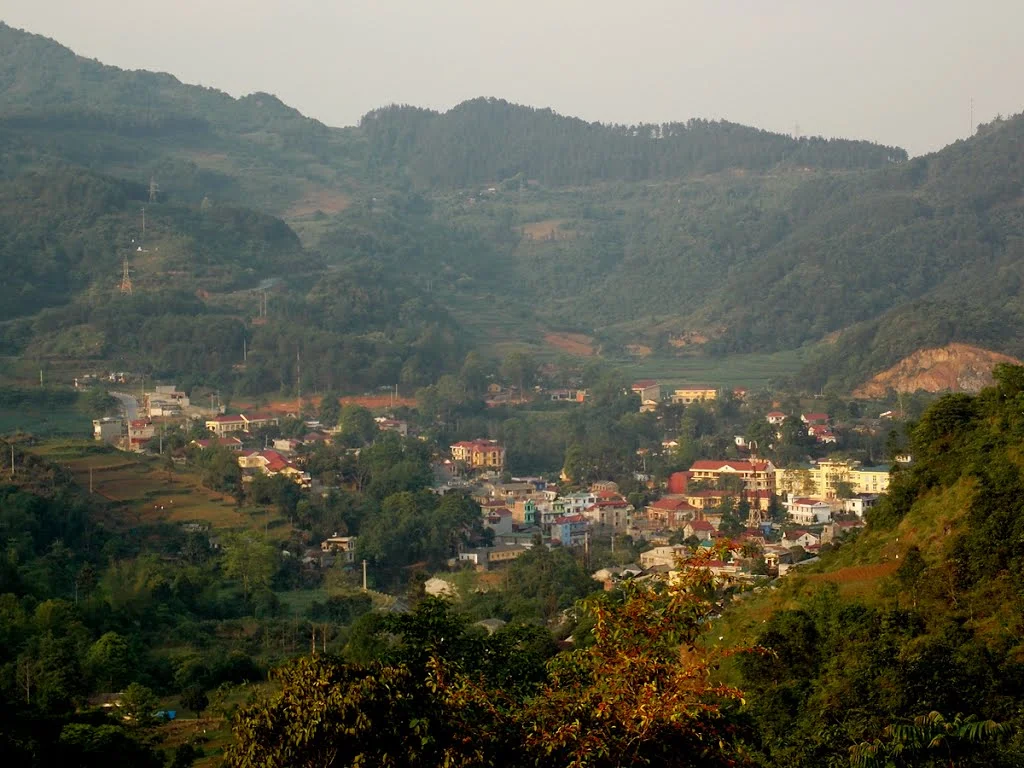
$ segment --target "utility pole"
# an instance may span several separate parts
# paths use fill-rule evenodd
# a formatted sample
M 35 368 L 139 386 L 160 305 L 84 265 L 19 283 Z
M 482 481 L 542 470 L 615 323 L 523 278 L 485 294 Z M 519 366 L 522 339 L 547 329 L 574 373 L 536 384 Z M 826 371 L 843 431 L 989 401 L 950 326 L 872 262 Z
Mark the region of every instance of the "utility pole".
M 89 474 L 89 492 L 91 496 L 94 492 L 93 477 L 93 469 L 90 465 Z
M 15 472 L 15 452 L 14 445 L 15 444 L 11 443 L 11 475 L 13 479 Z
M 301 362 L 299 349 L 296 352 L 296 376 L 297 398 L 297 406 L 296 417 L 301 419 L 301 403 L 302 399 L 301 394 Z
M 362 591 L 367 591 L 367 560 L 363 558 L 362 563 Z
M 39 373 L 40 383 L 40 387 L 44 387 L 43 375 L 43 371 L 41 368 Z

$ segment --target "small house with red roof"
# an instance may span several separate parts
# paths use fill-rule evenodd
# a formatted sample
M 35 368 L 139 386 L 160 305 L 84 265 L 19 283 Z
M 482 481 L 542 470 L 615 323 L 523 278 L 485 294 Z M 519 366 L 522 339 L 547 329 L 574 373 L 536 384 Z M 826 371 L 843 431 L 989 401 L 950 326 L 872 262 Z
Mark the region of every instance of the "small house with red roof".
M 617 532 L 625 531 L 630 524 L 634 507 L 627 501 L 617 494 L 611 497 L 598 498 L 596 502 L 583 510 L 582 514 L 594 525 L 605 526 Z
M 807 413 L 801 415 L 801 420 L 805 425 L 826 424 L 829 422 L 829 417 L 827 413 Z
M 695 519 L 686 523 L 683 528 L 683 534 L 685 538 L 694 537 L 702 541 L 710 539 L 714 537 L 717 531 L 711 523 L 704 519 Z
M 660 402 L 662 398 L 660 384 L 655 380 L 645 379 L 633 382 L 631 386 L 631 392 L 639 396 L 642 402 L 647 401 L 651 401 Z
M 668 496 L 656 501 L 652 501 L 645 509 L 646 518 L 653 523 L 657 523 L 666 528 L 680 528 L 693 518 L 696 508 L 689 503 L 685 497 Z
M 782 425 L 787 418 L 787 415 L 783 412 L 776 410 L 766 413 L 766 420 L 769 424 L 776 425 Z
M 482 510 L 484 526 L 494 531 L 495 535 L 507 534 L 512 532 L 514 527 L 514 520 L 513 511 L 503 506 L 499 507 L 489 507 Z
M 818 443 L 827 444 L 833 444 L 837 442 L 837 438 L 830 426 L 826 424 L 813 424 L 808 427 L 808 432 L 809 436 L 814 437 Z
M 310 475 L 299 468 L 286 459 L 282 454 L 275 450 L 268 449 L 260 451 L 242 451 L 238 458 L 239 466 L 244 470 L 254 471 L 268 476 L 285 475 L 298 484 L 308 486 L 311 481 Z

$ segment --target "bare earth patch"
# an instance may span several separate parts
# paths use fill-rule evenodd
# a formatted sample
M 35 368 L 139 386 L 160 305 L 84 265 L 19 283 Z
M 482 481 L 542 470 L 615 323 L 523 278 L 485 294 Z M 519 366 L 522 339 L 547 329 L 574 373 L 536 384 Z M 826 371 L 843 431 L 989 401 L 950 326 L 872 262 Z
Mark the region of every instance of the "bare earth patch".
M 316 185 L 308 184 L 303 197 L 284 213 L 284 218 L 300 218 L 314 214 L 319 211 L 329 215 L 338 213 L 346 209 L 351 203 L 351 197 L 343 192 Z
M 707 336 L 699 332 L 688 332 L 679 336 L 670 338 L 669 343 L 674 347 L 678 349 L 690 346 L 705 344 L 709 340 Z
M 527 239 L 541 241 L 561 241 L 574 239 L 576 235 L 575 231 L 568 229 L 563 229 L 564 220 L 558 219 L 550 219 L 541 221 L 524 224 L 521 228 L 522 233 Z
M 993 382 L 992 369 L 998 362 L 1020 365 L 1021 361 L 1007 355 L 962 343 L 953 343 L 940 348 L 918 350 L 889 369 L 878 374 L 853 392 L 855 397 L 868 398 L 884 397 L 888 389 L 911 393 L 921 390 L 928 392 L 940 392 L 947 391 L 976 393 Z
M 595 355 L 594 340 L 587 335 L 575 333 L 546 333 L 543 341 L 561 351 L 579 357 L 590 357 Z

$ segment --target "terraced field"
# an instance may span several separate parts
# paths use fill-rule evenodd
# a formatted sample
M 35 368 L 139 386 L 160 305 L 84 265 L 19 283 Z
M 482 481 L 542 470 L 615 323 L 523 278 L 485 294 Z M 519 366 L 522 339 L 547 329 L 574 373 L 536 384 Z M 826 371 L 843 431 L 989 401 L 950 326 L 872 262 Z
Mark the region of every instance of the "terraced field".
M 168 472 L 158 459 L 108 449 L 86 440 L 47 441 L 30 449 L 36 454 L 67 467 L 81 487 L 111 502 L 109 509 L 112 524 L 127 527 L 159 523 L 203 522 L 218 530 L 235 530 L 249 528 L 264 530 L 272 528 L 278 531 L 289 525 L 276 511 L 261 507 L 239 507 L 231 496 L 204 488 L 197 472 L 180 467 Z

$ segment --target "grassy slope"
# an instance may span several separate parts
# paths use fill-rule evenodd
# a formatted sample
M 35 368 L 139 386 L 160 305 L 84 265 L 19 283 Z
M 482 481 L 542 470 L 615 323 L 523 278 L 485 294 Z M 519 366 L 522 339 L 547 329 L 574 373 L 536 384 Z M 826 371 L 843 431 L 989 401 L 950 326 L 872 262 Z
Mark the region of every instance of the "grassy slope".
M 287 537 L 288 522 L 274 511 L 262 507 L 238 508 L 233 498 L 224 494 L 206 489 L 195 472 L 175 467 L 170 482 L 158 459 L 113 450 L 96 453 L 96 444 L 88 440 L 47 440 L 31 449 L 37 455 L 69 467 L 78 485 L 84 489 L 89 488 L 91 470 L 94 493 L 111 502 L 109 512 L 113 525 L 123 528 L 160 523 L 203 522 L 220 531 L 251 529 L 261 531 L 272 529 L 283 538 Z

